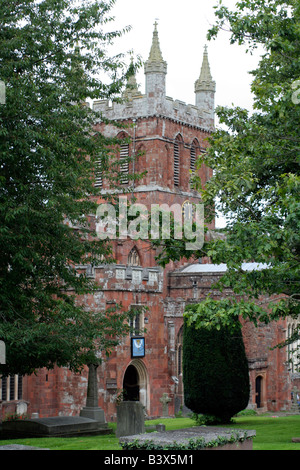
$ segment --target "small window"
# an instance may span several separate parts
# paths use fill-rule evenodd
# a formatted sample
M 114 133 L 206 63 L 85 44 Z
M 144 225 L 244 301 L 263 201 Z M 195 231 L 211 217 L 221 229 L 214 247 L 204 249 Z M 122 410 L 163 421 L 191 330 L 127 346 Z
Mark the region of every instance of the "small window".
M 144 330 L 144 313 L 143 309 L 141 305 L 132 305 L 131 307 L 134 313 L 132 318 L 130 320 L 130 335 L 133 336 L 139 336 L 143 334 Z
M 133 248 L 129 254 L 128 259 L 128 263 L 126 263 L 130 266 L 139 266 L 141 265 L 140 260 L 140 258 L 136 248 Z
M 5 401 L 14 401 L 22 399 L 22 376 L 16 375 L 12 375 L 14 376 L 4 377 L 0 378 L 0 400 Z

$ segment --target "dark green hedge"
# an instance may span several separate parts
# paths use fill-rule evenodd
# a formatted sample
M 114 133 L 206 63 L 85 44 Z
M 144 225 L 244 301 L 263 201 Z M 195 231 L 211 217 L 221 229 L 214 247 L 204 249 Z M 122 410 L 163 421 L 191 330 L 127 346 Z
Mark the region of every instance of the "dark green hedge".
M 209 330 L 205 328 L 196 329 L 193 325 L 189 327 L 185 318 L 183 341 L 183 376 L 185 405 L 195 413 L 215 416 L 221 422 L 228 422 L 237 413 L 245 409 L 248 405 L 250 385 L 248 365 L 241 330 L 237 327 L 233 333 L 225 328 L 218 330 Z

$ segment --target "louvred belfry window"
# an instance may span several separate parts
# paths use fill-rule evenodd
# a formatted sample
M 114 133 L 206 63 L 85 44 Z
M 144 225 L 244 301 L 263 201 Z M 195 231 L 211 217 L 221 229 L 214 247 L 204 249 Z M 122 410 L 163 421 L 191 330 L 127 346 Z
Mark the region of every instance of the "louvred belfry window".
M 195 173 L 196 165 L 196 149 L 193 143 L 192 145 L 190 155 L 190 169 L 193 175 Z
M 124 184 L 128 184 L 129 180 L 128 176 L 129 174 L 129 160 L 128 162 L 129 154 L 129 143 L 125 143 L 120 146 L 120 159 L 121 163 L 120 165 L 121 179 L 121 183 Z
M 97 160 L 95 163 L 95 187 L 102 187 L 103 182 L 102 179 L 102 165 L 101 160 Z
M 179 186 L 180 182 L 180 147 L 178 139 L 176 139 L 174 143 L 174 184 L 175 186 Z
M 190 169 L 193 175 L 195 173 L 196 169 L 196 161 L 200 153 L 200 145 L 197 139 L 194 139 L 191 145 L 190 156 Z

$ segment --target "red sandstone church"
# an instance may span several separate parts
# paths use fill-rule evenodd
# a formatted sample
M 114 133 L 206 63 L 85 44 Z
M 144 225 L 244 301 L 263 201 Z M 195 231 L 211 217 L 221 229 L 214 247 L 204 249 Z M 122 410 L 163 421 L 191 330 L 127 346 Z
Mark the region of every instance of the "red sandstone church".
M 116 403 L 121 393 L 125 392 L 128 398 L 141 401 L 149 418 L 178 413 L 184 406 L 182 379 L 182 328 L 185 305 L 192 302 L 201 302 L 211 290 L 211 286 L 227 267 L 223 265 L 216 266 L 203 259 L 196 264 L 170 262 L 164 270 L 155 261 L 156 252 L 146 240 L 135 241 L 130 239 L 116 241 L 114 247 L 115 265 L 81 266 L 77 267 L 99 281 L 99 292 L 81 299 L 91 311 L 121 302 L 125 307 L 134 306 L 141 309 L 141 314 L 137 316 L 134 324 L 135 332 L 143 341 L 136 342 L 137 350 L 132 349 L 133 338 L 128 337 L 122 341 L 108 361 L 98 368 L 98 383 L 99 405 L 104 411 L 107 422 L 116 419 Z M 143 156 L 133 165 L 123 164 L 124 184 L 128 173 L 134 171 L 139 173 L 147 169 L 147 175 L 132 189 L 138 201 L 148 207 L 152 204 L 181 204 L 200 201 L 199 195 L 191 187 L 190 176 L 195 170 L 195 158 L 206 148 L 206 139 L 214 127 L 214 106 L 215 84 L 212 78 L 206 49 L 199 78 L 195 83 L 195 105 L 190 105 L 166 96 L 167 63 L 163 59 L 155 26 L 150 54 L 145 64 L 145 94 L 140 92 L 133 76 L 124 94 L 125 102 L 121 104 L 102 101 L 92 103 L 96 110 L 100 110 L 109 118 L 133 125 L 120 135 L 114 126 L 95 124 L 99 131 L 111 136 L 130 137 L 130 144 L 124 143 L 120 150 L 120 158 L 139 153 Z M 279 322 L 275 324 L 254 326 L 248 322 L 243 325 L 244 340 L 249 364 L 251 388 L 249 408 L 274 411 L 290 409 L 292 387 L 300 383 L 299 376 L 287 367 L 288 353 L 286 349 L 270 349 L 275 345 L 284 340 L 291 325 L 286 322 Z M 77 416 L 85 405 L 87 389 L 87 370 L 81 374 L 73 374 L 69 370 L 57 368 L 52 371 L 40 370 L 37 375 L 21 378 L 17 376 L 2 380 L 0 391 L 0 407 L 2 399 L 2 416 L 11 411 L 21 411 L 27 408 L 28 414 L 38 413 L 40 417 L 59 416 Z M 204 185 L 210 176 L 210 169 L 202 167 L 199 174 Z M 106 189 L 99 170 L 95 183 Z M 257 265 L 249 264 L 244 269 L 256 269 Z M 148 309 L 142 312 L 145 305 Z

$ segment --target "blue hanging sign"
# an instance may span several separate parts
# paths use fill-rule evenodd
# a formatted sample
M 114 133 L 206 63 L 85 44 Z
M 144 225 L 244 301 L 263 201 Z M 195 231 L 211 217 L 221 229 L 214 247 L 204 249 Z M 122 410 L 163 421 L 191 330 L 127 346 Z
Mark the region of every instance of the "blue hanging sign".
M 135 358 L 138 357 L 144 357 L 145 355 L 145 338 L 143 337 L 132 337 L 131 340 L 131 357 Z

